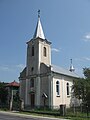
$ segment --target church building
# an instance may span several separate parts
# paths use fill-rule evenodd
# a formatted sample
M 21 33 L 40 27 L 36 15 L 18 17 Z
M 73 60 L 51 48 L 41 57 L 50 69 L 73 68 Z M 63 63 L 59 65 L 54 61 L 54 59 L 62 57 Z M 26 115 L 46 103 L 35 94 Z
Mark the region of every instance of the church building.
M 21 71 L 19 79 L 20 83 L 20 98 L 24 101 L 24 105 L 29 107 L 30 108 L 39 107 L 37 108 L 45 106 L 53 109 L 58 108 L 59 108 L 60 105 L 66 105 L 66 107 L 70 107 L 74 102 L 72 98 L 72 91 L 71 91 L 73 83 L 73 80 L 77 79 L 79 76 L 76 74 L 75 74 L 73 65 L 71 63 L 70 70 L 65 69 L 57 66 L 56 65 L 52 65 L 51 60 L 51 42 L 47 40 L 44 34 L 40 18 L 40 13 L 38 13 L 38 19 L 36 29 L 32 39 L 31 40 L 27 42 L 27 57 L 26 66 L 22 72 Z

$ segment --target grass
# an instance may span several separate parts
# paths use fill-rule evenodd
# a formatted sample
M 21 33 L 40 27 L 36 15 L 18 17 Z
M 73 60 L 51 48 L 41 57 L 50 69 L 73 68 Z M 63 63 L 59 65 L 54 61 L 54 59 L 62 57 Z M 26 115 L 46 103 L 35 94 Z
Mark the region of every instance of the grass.
M 33 115 L 40 116 L 49 117 L 62 118 L 72 120 L 90 120 L 90 116 L 88 119 L 86 113 L 82 114 L 81 113 L 77 113 L 76 115 L 72 113 L 69 114 L 65 116 L 60 116 L 60 112 L 58 111 L 52 110 L 54 111 L 47 110 L 49 111 L 45 110 L 47 111 L 43 110 L 35 110 L 27 112 L 23 111 L 25 112 L 19 112 L 22 114 Z M 57 115 L 57 113 L 58 113 L 58 114 Z
M 23 111 L 17 112 L 21 114 L 31 115 L 40 116 L 49 117 L 62 118 L 72 120 L 90 120 L 90 114 L 89 112 L 89 116 L 88 118 L 86 113 L 76 112 L 74 115 L 73 111 L 69 111 L 66 113 L 69 113 L 65 115 L 67 116 L 60 116 L 60 111 L 59 110 L 55 110 L 43 109 L 35 109 L 27 111 Z M 5 111 L 10 111 L 6 109 L 0 109 L 2 112 L 2 110 Z

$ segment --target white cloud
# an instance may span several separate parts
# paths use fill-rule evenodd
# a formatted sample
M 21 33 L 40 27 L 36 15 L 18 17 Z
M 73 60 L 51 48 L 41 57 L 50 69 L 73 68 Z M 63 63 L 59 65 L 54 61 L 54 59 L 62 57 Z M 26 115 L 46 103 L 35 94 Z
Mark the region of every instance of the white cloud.
M 21 70 L 26 66 L 22 64 L 17 64 L 19 65 L 0 65 L 0 71 L 9 72 L 18 71 L 16 70 Z
M 84 57 L 84 60 L 90 61 L 90 57 Z
M 84 41 L 88 42 L 89 40 L 90 42 L 90 33 L 87 33 L 84 37 Z
M 84 61 L 84 59 L 82 58 L 76 58 L 73 60 L 78 61 Z
M 88 61 L 90 61 L 90 57 L 83 57 L 81 58 L 75 58 L 75 61 L 82 61 L 83 62 L 87 60 Z
M 0 66 L 0 71 L 10 71 L 10 68 L 7 66 Z
M 57 52 L 61 51 L 60 50 L 55 48 L 52 48 L 52 51 Z
M 23 64 L 20 64 L 16 65 L 17 68 L 24 69 L 25 65 Z

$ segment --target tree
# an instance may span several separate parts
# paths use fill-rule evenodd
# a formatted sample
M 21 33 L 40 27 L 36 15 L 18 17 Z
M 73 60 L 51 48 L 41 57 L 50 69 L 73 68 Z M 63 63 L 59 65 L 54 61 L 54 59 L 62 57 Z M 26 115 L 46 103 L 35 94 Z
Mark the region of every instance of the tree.
M 83 73 L 86 79 L 90 79 L 90 68 L 83 68 Z
M 90 68 L 84 68 L 83 71 L 85 78 L 81 78 L 74 81 L 74 84 L 72 89 L 73 91 L 73 95 L 74 93 L 75 97 L 82 100 L 82 104 L 83 103 L 89 107 L 90 109 Z
M 0 82 L 0 101 L 1 105 L 3 102 L 5 104 L 7 101 L 8 91 L 5 86 L 6 84 L 4 82 Z

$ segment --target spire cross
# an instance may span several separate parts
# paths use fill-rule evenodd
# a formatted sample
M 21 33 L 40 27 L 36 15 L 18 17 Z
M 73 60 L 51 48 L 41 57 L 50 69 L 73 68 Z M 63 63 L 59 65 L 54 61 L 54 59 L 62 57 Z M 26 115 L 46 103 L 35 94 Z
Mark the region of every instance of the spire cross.
M 72 59 L 70 59 L 71 61 L 71 65 L 72 63 Z
M 40 16 L 40 10 L 38 10 L 38 19 Z

